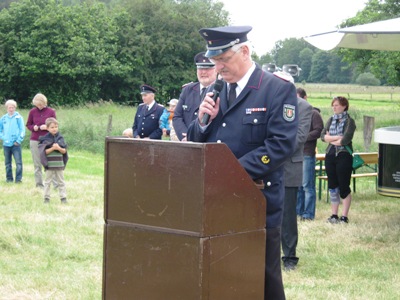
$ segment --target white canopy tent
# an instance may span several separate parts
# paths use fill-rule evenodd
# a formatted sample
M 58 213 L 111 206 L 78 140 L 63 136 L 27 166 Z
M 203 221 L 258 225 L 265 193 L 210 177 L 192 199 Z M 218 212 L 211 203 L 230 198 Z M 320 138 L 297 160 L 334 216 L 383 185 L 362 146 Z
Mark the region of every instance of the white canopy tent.
M 400 51 L 400 18 L 388 19 L 390 20 L 381 21 L 339 29 L 336 31 L 327 32 L 304 37 L 305 40 L 317 48 L 324 50 L 331 50 L 337 47 L 358 49 L 371 50 Z

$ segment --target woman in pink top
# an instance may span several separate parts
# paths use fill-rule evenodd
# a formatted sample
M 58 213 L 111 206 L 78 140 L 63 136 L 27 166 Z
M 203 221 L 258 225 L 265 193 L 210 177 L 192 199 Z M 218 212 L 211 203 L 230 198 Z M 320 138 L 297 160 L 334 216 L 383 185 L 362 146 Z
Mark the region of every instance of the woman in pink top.
M 45 126 L 46 119 L 51 117 L 56 118 L 56 114 L 55 110 L 48 107 L 47 104 L 47 99 L 45 95 L 38 93 L 33 97 L 32 103 L 35 107 L 30 110 L 27 121 L 26 126 L 31 132 L 30 143 L 30 148 L 34 165 L 34 174 L 36 185 L 36 187 L 44 188 L 42 176 L 42 168 L 39 151 L 38 152 L 39 137 L 47 134 L 48 133 L 46 125 Z

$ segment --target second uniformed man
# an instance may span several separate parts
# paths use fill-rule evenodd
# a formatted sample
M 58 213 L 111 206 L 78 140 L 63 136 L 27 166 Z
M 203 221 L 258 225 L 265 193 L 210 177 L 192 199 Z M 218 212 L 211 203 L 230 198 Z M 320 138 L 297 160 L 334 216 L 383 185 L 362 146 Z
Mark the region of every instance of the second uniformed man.
M 210 86 L 216 79 L 217 74 L 215 69 L 215 65 L 206 57 L 204 56 L 205 52 L 200 52 L 193 58 L 197 68 L 197 78 L 199 82 L 191 83 L 185 86 L 180 94 L 179 101 L 174 113 L 173 124 L 174 129 L 179 140 L 186 141 L 187 128 L 190 124 L 197 116 L 200 103 L 205 94 L 202 90 Z

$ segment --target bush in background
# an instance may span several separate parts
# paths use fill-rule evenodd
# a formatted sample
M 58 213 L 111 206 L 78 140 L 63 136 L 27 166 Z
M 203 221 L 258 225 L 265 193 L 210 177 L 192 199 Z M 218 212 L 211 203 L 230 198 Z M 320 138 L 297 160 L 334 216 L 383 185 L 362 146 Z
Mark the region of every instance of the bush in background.
M 368 73 L 363 73 L 358 76 L 356 80 L 356 83 L 360 85 L 367 86 L 378 86 L 381 84 L 380 80 L 375 77 L 372 73 L 366 72 Z

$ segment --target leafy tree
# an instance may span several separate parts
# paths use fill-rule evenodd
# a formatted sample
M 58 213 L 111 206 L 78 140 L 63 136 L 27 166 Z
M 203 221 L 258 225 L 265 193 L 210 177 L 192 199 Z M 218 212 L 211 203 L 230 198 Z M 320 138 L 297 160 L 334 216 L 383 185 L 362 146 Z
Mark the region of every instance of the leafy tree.
M 298 79 L 298 81 L 302 82 L 307 80 L 310 74 L 312 65 L 312 59 L 314 52 L 309 48 L 304 48 L 304 49 L 300 51 L 299 56 L 298 65 L 301 66 L 302 71 L 301 69 L 300 75 Z
M 255 60 L 261 67 L 263 64 L 272 63 L 274 62 L 274 59 L 271 54 L 267 53 L 263 55 L 260 58 Z
M 140 66 L 131 77 L 133 88 L 137 88 L 141 83 L 148 83 L 159 90 L 159 100 L 166 102 L 173 97 L 178 97 L 183 83 L 197 80 L 196 79 L 193 57 L 199 52 L 205 50 L 205 43 L 197 31 L 203 27 L 211 27 L 228 25 L 227 13 L 223 10 L 223 3 L 206 0 L 184 0 L 180 1 L 168 0 L 121 0 L 120 5 L 129 15 L 129 22 L 121 34 L 123 41 L 121 51 L 131 58 L 136 57 Z
M 133 101 L 138 98 L 138 86 L 143 83 L 148 83 L 159 89 L 162 100 L 166 101 L 179 95 L 183 83 L 196 79 L 193 58 L 196 53 L 205 49 L 205 42 L 198 33 L 199 28 L 227 25 L 227 14 L 221 2 L 208 0 L 123 0 L 105 1 L 109 6 L 94 0 L 22 0 L 11 4 L 9 9 L 3 9 L 0 13 L 0 92 L 2 96 L 15 98 L 23 105 L 29 105 L 34 94 L 40 91 L 47 95 L 54 104 L 77 104 L 102 99 L 118 101 Z
M 130 65 L 123 65 L 115 58 L 117 50 L 115 45 L 118 28 L 108 14 L 104 5 L 96 2 L 67 7 L 50 0 L 22 0 L 11 5 L 9 10 L 3 10 L 0 14 L 0 75 L 1 91 L 4 96 L 12 97 L 27 105 L 34 94 L 40 91 L 47 95 L 54 104 L 76 104 L 88 101 L 97 101 L 101 90 L 101 83 L 105 77 L 114 76 L 121 76 Z
M 16 0 L 0 0 L 0 10 L 2 10 L 4 8 L 8 8 L 12 2 L 18 1 Z
M 330 83 L 349 83 L 351 82 L 352 74 L 352 66 L 342 60 L 340 56 L 338 56 L 336 51 L 331 51 L 330 53 L 329 51 L 330 59 L 330 63 L 328 67 L 328 79 Z
M 327 83 L 329 82 L 328 75 L 329 71 L 328 67 L 330 63 L 330 55 L 326 51 L 322 51 L 318 50 L 314 55 L 312 59 L 312 66 L 309 78 L 308 79 L 309 82 L 314 82 Z

